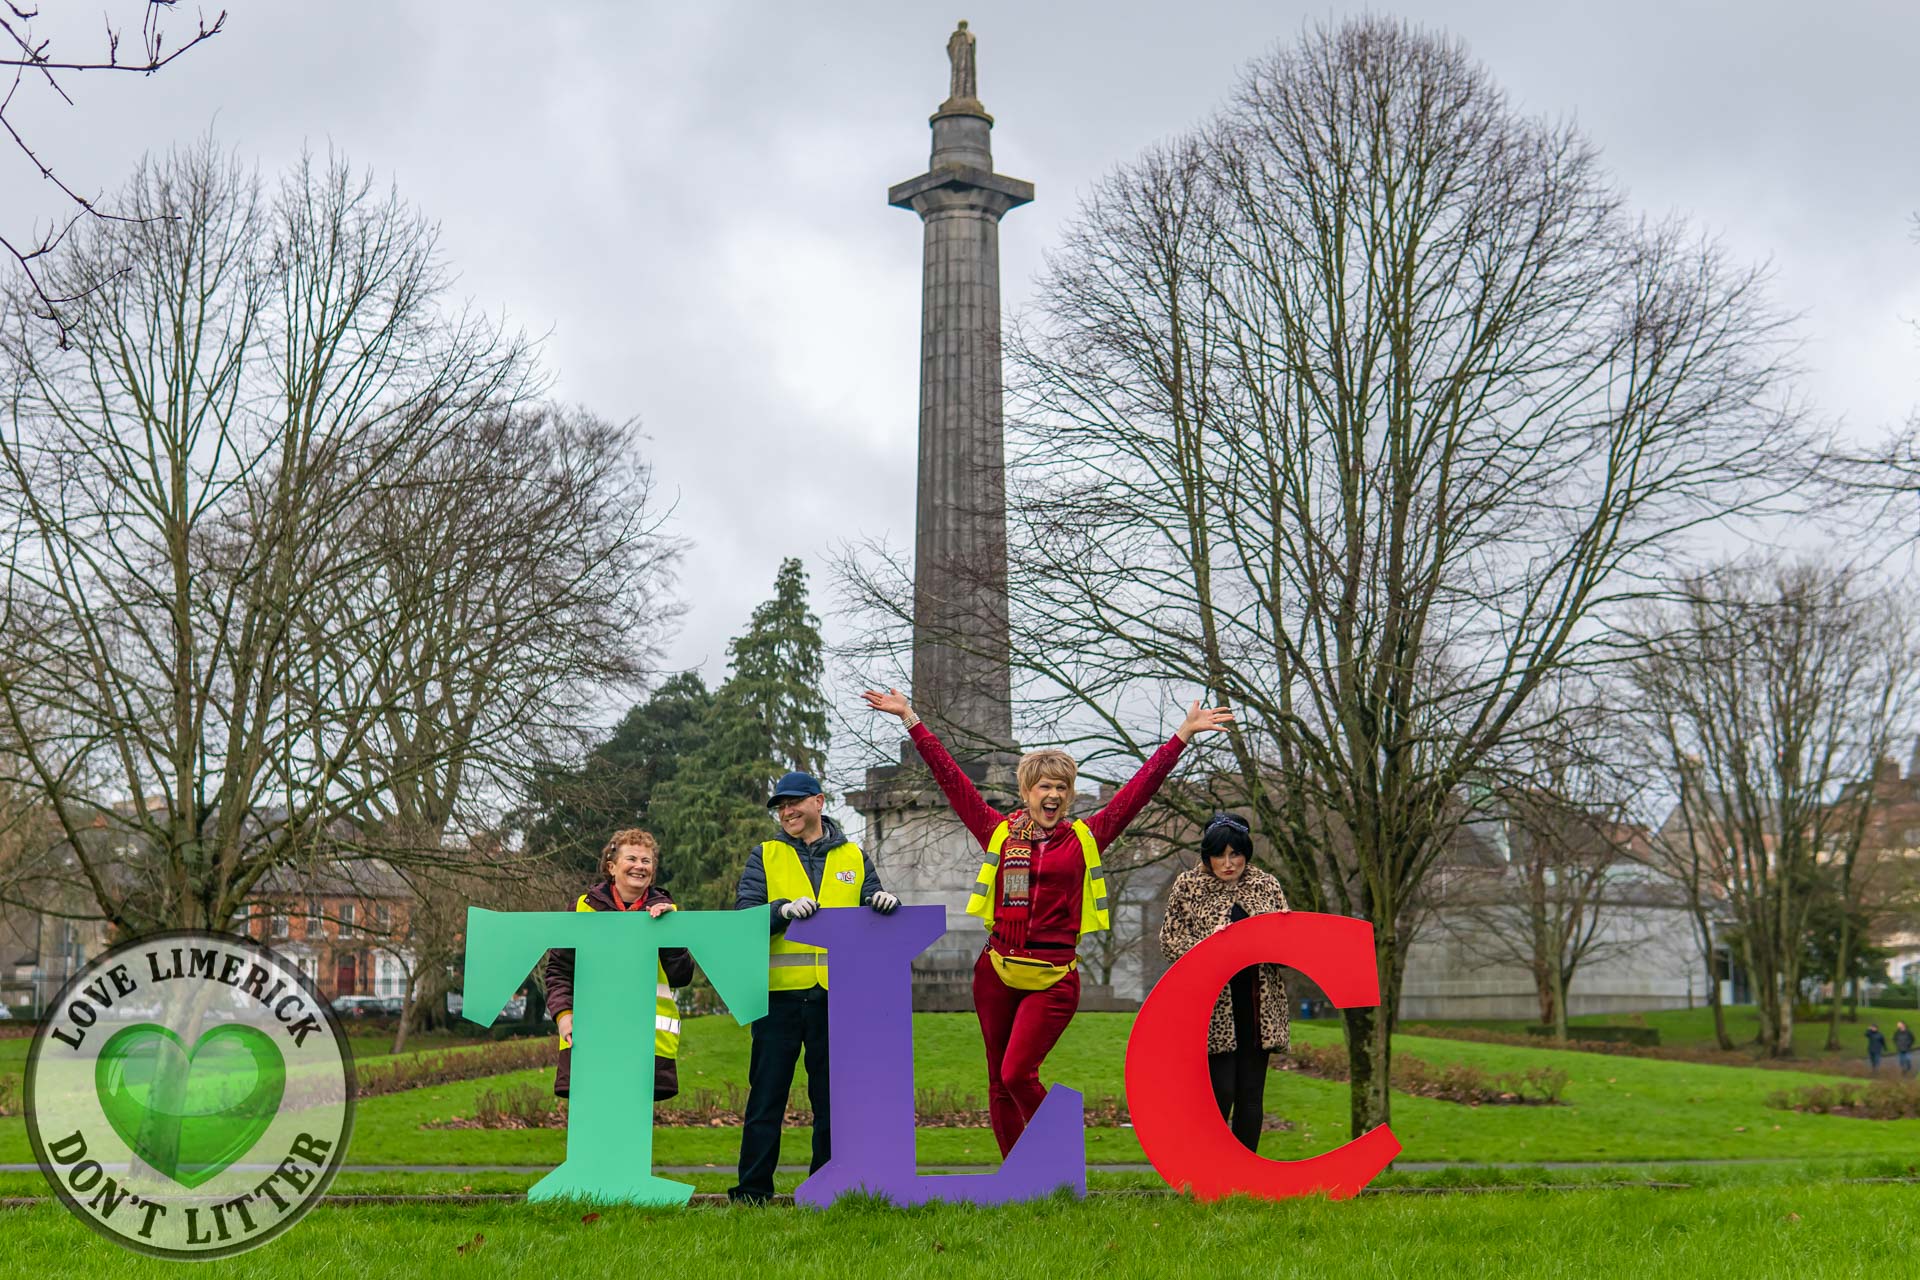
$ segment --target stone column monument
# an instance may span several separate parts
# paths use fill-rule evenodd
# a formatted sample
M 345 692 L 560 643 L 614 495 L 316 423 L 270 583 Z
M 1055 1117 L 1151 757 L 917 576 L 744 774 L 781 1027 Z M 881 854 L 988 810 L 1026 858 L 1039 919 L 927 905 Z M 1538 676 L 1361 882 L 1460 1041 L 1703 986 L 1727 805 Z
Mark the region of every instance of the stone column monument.
M 993 173 L 990 137 L 993 120 L 979 100 L 975 38 L 963 20 L 948 42 L 951 93 L 933 115 L 930 170 L 889 190 L 889 204 L 916 212 L 923 221 L 924 245 L 912 699 L 916 709 L 1000 808 L 1011 807 L 1013 746 L 1008 660 L 1004 458 L 998 232 L 1001 217 L 1034 197 L 1032 184 Z M 866 788 L 848 797 L 867 820 L 867 846 L 879 858 L 888 886 L 909 902 L 945 904 L 949 931 L 916 963 L 916 1009 L 971 1009 L 970 969 L 983 941 L 981 926 L 964 915 L 964 904 L 980 860 L 978 847 L 948 809 L 910 744 L 902 743 L 901 765 L 870 770 Z

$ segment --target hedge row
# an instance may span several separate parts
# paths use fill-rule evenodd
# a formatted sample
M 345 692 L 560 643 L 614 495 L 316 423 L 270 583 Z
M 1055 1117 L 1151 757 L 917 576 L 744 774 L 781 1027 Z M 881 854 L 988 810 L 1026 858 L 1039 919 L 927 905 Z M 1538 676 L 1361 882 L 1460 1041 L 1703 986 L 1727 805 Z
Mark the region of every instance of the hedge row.
M 1394 1089 L 1411 1095 L 1468 1105 L 1556 1105 L 1571 1079 L 1564 1069 L 1537 1066 L 1520 1071 L 1491 1073 L 1470 1064 L 1454 1063 L 1437 1067 L 1411 1055 L 1395 1054 L 1391 1068 L 1391 1084 Z M 1277 1063 L 1278 1069 L 1294 1070 L 1317 1078 L 1341 1081 L 1350 1079 L 1350 1064 L 1345 1046 L 1296 1045 L 1288 1059 Z

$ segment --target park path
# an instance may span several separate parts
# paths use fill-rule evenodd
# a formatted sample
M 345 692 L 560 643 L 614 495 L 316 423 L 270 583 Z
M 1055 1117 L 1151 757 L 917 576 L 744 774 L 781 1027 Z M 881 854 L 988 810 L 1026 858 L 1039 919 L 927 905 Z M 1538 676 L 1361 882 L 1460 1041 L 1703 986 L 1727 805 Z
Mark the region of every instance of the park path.
M 1804 1157 L 1748 1157 L 1732 1158 L 1641 1160 L 1494 1162 L 1458 1161 L 1397 1161 L 1392 1167 L 1395 1172 L 1428 1172 L 1455 1169 L 1515 1170 L 1520 1169 L 1574 1170 L 1781 1165 L 1809 1164 Z M 347 1164 L 339 1172 L 353 1174 L 544 1174 L 551 1171 L 552 1165 L 473 1164 L 469 1165 L 425 1164 L 395 1164 L 375 1165 Z M 702 1164 L 662 1164 L 653 1166 L 656 1174 L 693 1174 L 728 1172 L 732 1165 Z M 1085 1167 L 1088 1173 L 1154 1173 L 1152 1164 L 1138 1163 L 1090 1163 Z M 993 1166 L 927 1164 L 919 1166 L 920 1173 L 978 1173 Z M 0 1163 L 0 1173 L 38 1173 L 40 1166 L 30 1163 Z M 782 1164 L 777 1171 L 783 1173 L 806 1173 L 808 1165 Z M 273 1165 L 239 1165 L 242 1171 L 271 1171 Z M 1821 1163 L 1849 1157 L 1820 1157 Z

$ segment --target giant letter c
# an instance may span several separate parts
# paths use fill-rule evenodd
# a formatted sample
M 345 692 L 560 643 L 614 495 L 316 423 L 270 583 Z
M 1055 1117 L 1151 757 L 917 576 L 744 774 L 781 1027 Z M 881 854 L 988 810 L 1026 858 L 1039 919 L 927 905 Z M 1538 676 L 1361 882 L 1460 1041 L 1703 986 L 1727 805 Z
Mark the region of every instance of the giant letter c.
M 1237 1193 L 1274 1200 L 1324 1191 L 1335 1199 L 1355 1195 L 1403 1149 L 1388 1125 L 1382 1125 L 1330 1151 L 1300 1160 L 1272 1160 L 1248 1151 L 1233 1136 L 1213 1100 L 1206 1058 L 1208 1027 L 1218 995 L 1234 973 L 1254 963 L 1284 963 L 1310 976 L 1339 1008 L 1377 1005 L 1380 995 L 1369 922 L 1318 912 L 1263 913 L 1240 921 L 1192 948 L 1167 971 L 1146 998 L 1129 1039 L 1126 1063 L 1126 1089 L 1137 1138 L 1156 1171 L 1174 1188 L 1188 1187 L 1199 1200 L 1211 1200 Z

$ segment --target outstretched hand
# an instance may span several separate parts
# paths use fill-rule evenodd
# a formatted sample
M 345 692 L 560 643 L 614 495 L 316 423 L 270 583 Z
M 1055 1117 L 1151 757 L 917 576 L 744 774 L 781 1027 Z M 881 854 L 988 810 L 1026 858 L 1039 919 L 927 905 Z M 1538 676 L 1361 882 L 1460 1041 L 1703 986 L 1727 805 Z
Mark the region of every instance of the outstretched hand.
M 871 709 L 900 717 L 904 721 L 912 711 L 907 698 L 896 689 L 890 688 L 885 694 L 871 689 L 866 691 L 861 695 Z
M 1234 715 L 1229 707 L 1205 708 L 1197 698 L 1192 704 L 1186 717 L 1176 731 L 1176 735 L 1184 742 L 1190 742 L 1196 733 L 1222 729 L 1234 723 Z

